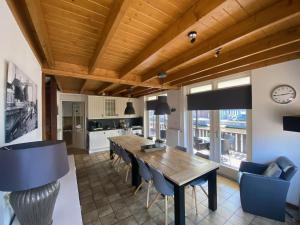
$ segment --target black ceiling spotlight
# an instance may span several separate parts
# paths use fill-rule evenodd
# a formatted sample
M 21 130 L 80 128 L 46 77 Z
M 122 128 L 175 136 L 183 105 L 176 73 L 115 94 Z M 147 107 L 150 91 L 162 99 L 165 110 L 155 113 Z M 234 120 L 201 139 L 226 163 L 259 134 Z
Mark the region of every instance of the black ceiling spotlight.
M 154 113 L 156 115 L 164 115 L 168 114 L 168 116 L 171 112 L 170 108 L 167 102 L 167 96 L 158 96 L 156 103 L 156 105 Z M 163 79 L 167 77 L 167 74 L 164 72 L 159 72 L 158 74 L 158 78 L 161 80 L 161 84 L 163 87 Z
M 219 48 L 215 50 L 215 55 L 213 55 L 217 58 L 220 56 L 222 48 Z
M 124 113 L 126 115 L 130 115 L 135 114 L 135 110 L 133 106 L 133 103 L 129 101 L 131 100 L 129 99 L 128 100 L 127 104 L 126 102 L 126 107 Z M 131 97 L 132 89 L 133 88 L 128 88 L 129 96 L 129 98 Z
M 188 34 L 188 38 L 189 38 L 191 43 L 194 43 L 196 41 L 197 33 L 196 31 L 190 31 Z

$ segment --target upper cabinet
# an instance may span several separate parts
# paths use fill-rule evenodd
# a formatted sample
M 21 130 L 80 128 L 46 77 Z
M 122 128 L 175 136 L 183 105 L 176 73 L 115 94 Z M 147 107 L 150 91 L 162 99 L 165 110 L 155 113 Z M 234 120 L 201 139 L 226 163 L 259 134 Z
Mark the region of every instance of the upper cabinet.
M 103 96 L 88 96 L 88 111 L 87 116 L 88 114 L 88 119 L 100 119 L 104 118 L 104 109 Z
M 122 118 L 137 117 L 142 115 L 139 104 L 139 100 L 134 98 L 130 98 L 130 101 L 133 102 L 133 106 L 135 110 L 135 114 L 133 115 L 125 115 L 124 113 L 126 106 L 126 104 L 129 99 L 129 98 L 120 97 L 100 96 L 88 96 L 88 119 L 95 119 L 116 118 Z

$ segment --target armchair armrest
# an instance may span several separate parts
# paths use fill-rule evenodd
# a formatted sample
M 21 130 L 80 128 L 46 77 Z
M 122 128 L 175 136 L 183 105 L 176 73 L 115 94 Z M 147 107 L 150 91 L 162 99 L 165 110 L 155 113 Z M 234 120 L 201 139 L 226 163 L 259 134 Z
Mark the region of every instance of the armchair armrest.
M 250 213 L 282 221 L 284 221 L 285 217 L 285 206 L 287 193 L 289 188 L 290 182 L 281 179 L 263 176 L 261 175 L 244 173 L 241 178 L 240 185 L 240 190 L 241 202 L 243 210 Z
M 251 162 L 242 161 L 240 165 L 239 171 L 241 172 L 245 172 L 255 174 L 261 174 L 267 169 L 268 165 L 264 164 L 262 164 Z

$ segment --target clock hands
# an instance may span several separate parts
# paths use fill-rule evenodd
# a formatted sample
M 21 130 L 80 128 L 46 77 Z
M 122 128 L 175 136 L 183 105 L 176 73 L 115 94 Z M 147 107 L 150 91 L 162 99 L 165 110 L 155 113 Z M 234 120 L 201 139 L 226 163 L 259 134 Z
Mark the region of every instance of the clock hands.
M 293 93 L 288 93 L 284 94 L 279 94 L 275 95 L 275 94 L 272 96 L 280 96 L 292 94 Z

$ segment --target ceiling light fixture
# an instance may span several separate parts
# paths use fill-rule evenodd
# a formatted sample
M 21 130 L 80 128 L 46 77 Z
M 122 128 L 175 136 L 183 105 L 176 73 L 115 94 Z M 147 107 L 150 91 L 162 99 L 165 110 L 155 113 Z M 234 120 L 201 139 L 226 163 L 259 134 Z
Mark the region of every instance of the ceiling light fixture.
M 131 96 L 132 92 L 132 88 L 128 88 L 129 96 L 128 102 L 126 103 L 126 107 L 124 111 L 125 116 L 126 115 L 130 115 L 135 114 L 135 110 L 133 106 L 133 103 L 131 102 L 130 101 Z
M 163 115 L 170 114 L 171 112 L 170 108 L 167 102 L 167 96 L 158 96 L 154 113 L 156 115 Z M 163 79 L 167 77 L 167 74 L 164 72 L 159 72 L 158 74 L 158 78 L 159 78 L 161 82 L 161 86 L 163 86 Z
M 197 33 L 196 31 L 190 31 L 187 36 L 188 36 L 189 39 L 191 43 L 194 43 L 196 41 Z

